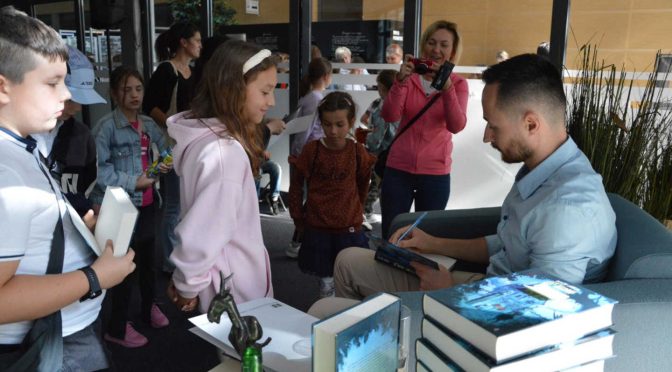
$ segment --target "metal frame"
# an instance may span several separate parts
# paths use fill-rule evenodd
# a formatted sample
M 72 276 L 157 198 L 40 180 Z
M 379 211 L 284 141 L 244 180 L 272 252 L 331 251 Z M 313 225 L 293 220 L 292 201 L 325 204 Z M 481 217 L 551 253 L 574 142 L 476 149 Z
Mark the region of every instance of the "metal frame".
M 214 24 L 213 19 L 213 0 L 201 0 L 201 11 L 200 13 L 202 22 L 201 23 L 201 35 L 203 39 L 213 36 L 213 28 Z
M 299 97 L 299 88 L 301 77 L 307 71 L 310 60 L 311 36 L 312 4 L 312 0 L 290 0 L 290 15 L 289 26 L 290 48 L 290 57 L 289 95 L 289 112 L 293 112 L 297 108 Z
M 565 61 L 567 35 L 570 11 L 570 0 L 553 0 L 551 25 L 550 44 L 550 57 L 551 61 L 558 70 L 561 72 Z
M 404 19 L 403 49 L 405 54 L 408 53 L 417 56 L 418 54 L 418 40 L 421 33 L 422 5 L 422 0 L 404 0 Z

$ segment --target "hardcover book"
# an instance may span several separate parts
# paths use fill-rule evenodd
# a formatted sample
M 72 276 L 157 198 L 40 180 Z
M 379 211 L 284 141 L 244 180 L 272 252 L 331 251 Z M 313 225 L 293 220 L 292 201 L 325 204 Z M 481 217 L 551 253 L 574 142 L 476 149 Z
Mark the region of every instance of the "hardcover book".
M 612 323 L 612 312 L 615 301 L 583 287 L 570 284 L 537 270 L 530 270 L 505 276 L 492 277 L 479 281 L 425 294 L 423 298 L 423 309 L 425 315 L 435 320 L 492 358 L 498 363 L 548 346 L 578 339 L 588 334 L 610 327 Z
M 426 370 L 433 371 L 448 371 L 461 372 L 466 370 L 463 369 L 440 351 L 430 342 L 426 339 L 420 338 L 416 340 L 416 357 L 418 364 L 422 365 Z
M 98 217 L 94 234 L 99 247 L 103 250 L 107 240 L 111 239 L 113 243 L 115 256 L 122 256 L 126 254 L 134 231 L 135 225 L 138 215 L 138 210 L 133 204 L 128 195 L 121 187 L 112 187 L 108 186 L 105 192 Z
M 399 247 L 381 238 L 371 235 L 369 238 L 376 248 L 375 260 L 386 264 L 409 273 L 415 275 L 415 269 L 409 264 L 412 262 L 417 262 L 438 270 L 440 264 L 450 270 L 457 260 L 453 258 L 441 255 L 431 254 L 420 254 L 404 248 Z
M 399 335 L 399 327 L 401 303 L 398 297 L 386 293 L 382 293 L 374 297 L 314 324 L 312 329 L 313 351 L 312 365 L 315 372 L 347 372 L 396 371 L 398 363 Z
M 108 239 L 112 240 L 114 249 L 114 256 L 122 256 L 127 253 L 134 230 L 136 221 L 138 216 L 138 211 L 126 193 L 122 188 L 107 186 L 97 219 L 94 233 L 92 233 L 72 206 L 66 202 L 67 207 L 73 224 L 85 240 L 88 246 L 100 257 Z
M 499 364 L 463 339 L 431 319 L 424 318 L 422 324 L 422 336 L 449 358 L 467 371 L 499 372 L 534 371 L 540 372 L 547 371 L 555 371 L 577 366 L 599 359 L 609 358 L 613 355 L 613 341 L 615 332 L 611 330 L 600 331 L 575 341 L 554 345 L 513 359 Z

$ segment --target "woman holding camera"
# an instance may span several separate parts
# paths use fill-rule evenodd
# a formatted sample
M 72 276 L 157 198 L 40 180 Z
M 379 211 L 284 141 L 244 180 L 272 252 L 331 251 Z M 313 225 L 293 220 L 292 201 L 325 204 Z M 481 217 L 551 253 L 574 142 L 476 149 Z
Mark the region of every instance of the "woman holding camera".
M 386 122 L 400 121 L 398 132 L 399 137 L 390 148 L 381 188 L 382 234 L 386 238 L 390 235 L 389 226 L 395 216 L 409 211 L 414 201 L 416 211 L 443 210 L 447 203 L 450 191 L 451 154 L 453 146 L 452 136 L 465 128 L 468 88 L 466 79 L 451 73 L 442 86 L 437 74 L 446 61 L 455 64 L 459 57 L 462 47 L 456 24 L 441 20 L 430 25 L 421 36 L 421 58 L 417 59 L 410 55 L 406 55 L 397 78 L 389 92 L 382 109 L 382 116 Z M 405 132 L 400 133 L 426 105 L 430 105 Z

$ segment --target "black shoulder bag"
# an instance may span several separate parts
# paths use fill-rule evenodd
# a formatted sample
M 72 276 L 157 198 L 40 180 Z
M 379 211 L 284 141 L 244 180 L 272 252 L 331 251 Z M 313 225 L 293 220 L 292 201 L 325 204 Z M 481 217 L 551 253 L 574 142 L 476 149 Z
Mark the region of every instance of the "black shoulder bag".
M 437 92 L 430 100 L 407 124 L 404 128 L 399 131 L 390 143 L 388 147 L 379 153 L 376 162 L 374 166 L 374 172 L 382 179 L 385 171 L 387 159 L 390 150 L 394 142 L 419 119 L 440 96 L 442 92 Z

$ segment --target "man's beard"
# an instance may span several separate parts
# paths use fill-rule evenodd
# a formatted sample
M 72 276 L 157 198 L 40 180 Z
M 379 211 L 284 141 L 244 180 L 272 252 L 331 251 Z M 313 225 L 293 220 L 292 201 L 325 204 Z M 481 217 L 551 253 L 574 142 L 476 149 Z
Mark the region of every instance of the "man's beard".
M 532 150 L 528 147 L 520 142 L 516 140 L 509 146 L 512 150 L 507 152 L 501 151 L 503 150 L 493 144 L 492 147 L 496 149 L 500 152 L 502 161 L 511 164 L 523 162 L 532 156 Z

